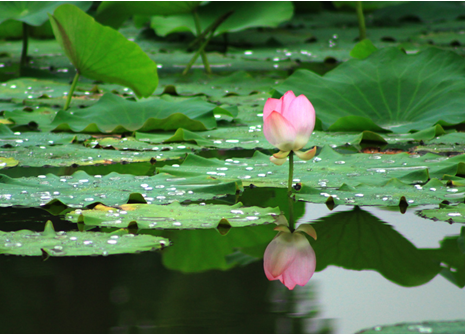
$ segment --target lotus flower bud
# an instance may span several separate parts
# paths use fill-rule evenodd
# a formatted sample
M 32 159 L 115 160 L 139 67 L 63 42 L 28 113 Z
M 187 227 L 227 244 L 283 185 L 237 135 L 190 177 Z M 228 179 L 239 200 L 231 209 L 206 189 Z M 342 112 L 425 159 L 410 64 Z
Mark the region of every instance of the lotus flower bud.
M 265 104 L 263 113 L 264 125 L 264 134 L 269 143 L 281 150 L 269 158 L 274 164 L 281 165 L 286 161 L 288 155 L 292 151 L 300 158 L 304 160 L 309 160 L 315 155 L 316 147 L 306 152 L 299 151 L 307 144 L 315 126 L 315 111 L 309 100 L 303 94 L 296 97 L 292 91 L 288 91 L 279 99 L 269 98 Z

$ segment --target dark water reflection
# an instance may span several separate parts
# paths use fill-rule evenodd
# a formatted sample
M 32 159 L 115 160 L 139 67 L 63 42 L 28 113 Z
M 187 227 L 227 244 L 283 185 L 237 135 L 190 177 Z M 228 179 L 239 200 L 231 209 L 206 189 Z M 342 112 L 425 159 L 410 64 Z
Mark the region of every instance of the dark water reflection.
M 295 203 L 294 214 L 302 222 L 313 222 L 318 232 L 318 241 L 312 242 L 317 256 L 317 271 L 307 286 L 288 291 L 280 282 L 269 282 L 264 275 L 260 256 L 273 236 L 272 226 L 233 229 L 223 236 L 216 231 L 155 231 L 173 240 L 174 245 L 160 253 L 148 253 L 102 257 L 51 258 L 43 263 L 39 258 L 0 256 L 1 276 L 0 332 L 5 333 L 270 333 L 303 333 L 352 332 L 375 325 L 412 321 L 464 319 L 465 291 L 439 274 L 438 258 L 439 240 L 460 234 L 461 225 L 425 220 L 414 215 L 415 208 L 409 208 L 406 214 L 373 207 L 358 208 L 338 206 L 331 212 L 323 205 Z M 0 212 L 3 230 L 29 229 L 41 230 L 49 214 L 41 209 L 2 208 Z M 284 206 L 281 192 L 271 189 L 253 189 L 246 192 L 240 199 L 245 205 Z M 72 224 L 52 217 L 57 230 L 76 229 Z M 370 269 L 363 272 L 349 269 Z

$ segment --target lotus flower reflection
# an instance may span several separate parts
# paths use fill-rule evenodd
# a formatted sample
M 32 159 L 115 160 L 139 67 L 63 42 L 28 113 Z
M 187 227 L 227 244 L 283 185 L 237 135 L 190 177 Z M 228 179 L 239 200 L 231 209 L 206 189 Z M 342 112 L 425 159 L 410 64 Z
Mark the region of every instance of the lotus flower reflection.
M 307 160 L 312 159 L 316 151 L 316 147 L 306 152 L 299 151 L 307 144 L 315 126 L 315 111 L 309 100 L 303 94 L 296 97 L 292 91 L 288 91 L 279 99 L 270 98 L 266 101 L 263 112 L 264 126 L 264 134 L 269 143 L 278 148 L 279 152 L 270 157 L 270 160 L 277 165 L 281 165 L 286 161 L 289 154 L 292 150 L 300 159 Z
M 292 290 L 297 285 L 304 286 L 310 279 L 315 271 L 316 263 L 315 253 L 308 240 L 304 235 L 304 232 L 316 239 L 316 232 L 312 226 L 308 224 L 302 224 L 293 232 L 285 225 L 280 224 L 275 229 L 279 232 L 266 248 L 264 256 L 264 270 L 268 280 L 280 280 L 288 289 Z

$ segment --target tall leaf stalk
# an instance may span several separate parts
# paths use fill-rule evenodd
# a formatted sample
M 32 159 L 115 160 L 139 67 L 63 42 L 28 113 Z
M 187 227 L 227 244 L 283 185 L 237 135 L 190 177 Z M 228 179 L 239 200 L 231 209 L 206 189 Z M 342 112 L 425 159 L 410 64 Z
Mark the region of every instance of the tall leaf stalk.
M 71 86 L 70 90 L 68 94 L 66 102 L 64 108 L 64 110 L 67 110 L 69 107 L 71 102 L 72 96 L 77 85 L 78 80 L 80 75 L 78 71 L 77 71 L 72 83 Z
M 188 47 L 188 49 L 200 43 L 200 47 L 187 65 L 182 74 L 186 75 L 199 56 L 201 54 L 203 60 L 206 72 L 210 74 L 211 73 L 211 69 L 205 52 L 205 48 L 213 37 L 216 29 L 234 12 L 232 11 L 228 12 L 219 17 L 219 18 L 208 27 L 204 31 L 200 33 L 201 29 L 198 13 L 194 10 L 194 18 L 196 26 L 197 33 L 197 37 Z M 204 42 L 204 38 L 208 35 L 208 37 Z
M 211 70 L 206 53 L 205 52 L 204 48 L 201 50 L 199 49 L 205 69 L 205 71 L 209 74 L 211 74 Z M 200 36 L 202 32 L 201 27 L 200 21 L 197 10 L 196 8 L 193 12 L 194 19 L 196 28 L 197 36 Z M 204 41 L 202 37 L 200 41 Z
M 22 49 L 20 63 L 20 67 L 19 71 L 21 77 L 24 73 L 24 71 L 27 64 L 28 43 L 29 35 L 29 25 L 23 21 L 22 26 L 23 30 Z
M 358 19 L 359 31 L 359 37 L 360 41 L 365 39 L 367 38 L 366 33 L 365 18 L 364 18 L 362 1 L 356 1 L 356 10 Z

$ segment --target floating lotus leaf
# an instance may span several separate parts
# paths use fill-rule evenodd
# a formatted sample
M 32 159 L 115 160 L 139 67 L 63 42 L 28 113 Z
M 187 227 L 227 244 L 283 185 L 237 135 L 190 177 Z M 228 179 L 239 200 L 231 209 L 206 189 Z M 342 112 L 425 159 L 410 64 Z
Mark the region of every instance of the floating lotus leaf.
M 422 217 L 435 220 L 446 221 L 450 223 L 465 223 L 465 204 L 461 203 L 455 205 L 442 205 L 436 209 L 423 209 L 418 211 L 417 214 Z
M 76 222 L 81 222 L 87 225 L 95 226 L 118 227 L 125 228 L 132 222 L 136 222 L 139 229 L 207 229 L 216 228 L 222 225 L 225 229 L 266 224 L 274 222 L 272 215 L 278 215 L 280 212 L 279 208 L 243 207 L 241 202 L 232 206 L 224 205 L 200 204 L 180 205 L 177 201 L 167 205 L 141 204 L 125 204 L 116 208 L 98 205 L 93 210 L 77 210 L 68 214 L 67 219 Z
M 6 167 L 10 167 L 17 166 L 19 162 L 15 159 L 11 157 L 0 157 L 0 169 L 2 169 Z
M 456 132 L 458 133 L 451 133 L 440 136 L 429 141 L 428 144 L 457 144 L 461 145 L 465 144 L 465 133 L 461 132 Z
M 235 94 L 238 95 L 247 95 L 254 92 L 268 93 L 275 84 L 282 82 L 283 79 L 269 76 L 253 76 L 245 71 L 240 70 L 226 76 L 217 76 L 210 78 L 204 74 L 194 73 L 188 77 L 182 76 L 183 77 L 171 75 L 160 79 L 159 86 L 154 94 L 160 94 L 164 92 L 174 93 L 188 96 L 202 93 L 208 96 L 222 96 Z
M 70 176 L 58 176 L 51 174 L 34 177 L 12 178 L 0 174 L 0 206 L 20 205 L 25 206 L 40 206 L 57 201 L 71 207 L 81 208 L 91 204 L 100 202 L 109 206 L 116 206 L 124 204 L 130 200 L 158 204 L 164 204 L 176 201 L 208 199 L 228 194 L 234 194 L 243 187 L 238 180 L 225 182 L 208 176 L 202 176 L 191 178 L 174 178 L 168 175 L 160 174 L 153 176 L 137 176 L 126 174 L 120 174 L 113 172 L 104 176 L 92 176 L 83 171 L 78 171 Z
M 53 129 L 50 125 L 56 115 L 57 111 L 51 108 L 47 107 L 41 107 L 30 111 L 17 110 L 4 112 L 4 116 L 9 120 L 14 122 L 15 126 L 22 126 L 24 125 L 33 127 L 35 126 L 42 131 L 49 131 Z
M 332 189 L 319 189 L 303 186 L 296 194 L 296 199 L 319 203 L 326 203 L 331 195 L 335 205 L 358 205 L 401 206 L 413 206 L 431 204 L 439 204 L 445 200 L 450 201 L 463 201 L 465 197 L 465 187 L 449 187 L 437 179 L 433 178 L 426 185 L 410 185 L 393 178 L 381 186 L 374 186 L 361 184 L 354 187 L 345 184 L 336 190 Z
M 213 110 L 218 107 L 199 98 L 194 98 L 175 102 L 162 99 L 152 99 L 136 102 L 130 101 L 112 94 L 106 94 L 94 105 L 84 109 L 72 108 L 66 111 L 60 111 L 53 120 L 52 125 L 56 131 L 66 131 L 99 133 L 119 133 L 135 131 L 172 130 L 180 127 L 191 130 L 205 130 L 215 128 L 216 124 Z
M 45 146 L 56 145 L 69 144 L 75 141 L 82 141 L 91 136 L 87 135 L 80 135 L 76 136 L 75 134 L 31 132 L 22 133 L 20 132 L 14 132 L 4 125 L 0 124 L 0 147 L 7 148 L 16 147 L 14 148 L 23 147 Z
M 294 182 L 300 182 L 311 187 L 326 188 L 340 187 L 344 183 L 351 186 L 356 186 L 361 183 L 382 186 L 391 178 L 397 178 L 406 183 L 425 183 L 431 178 L 442 178 L 444 174 L 453 175 L 465 175 L 465 155 L 451 157 L 429 154 L 423 156 L 404 153 L 390 155 L 386 154 L 340 154 L 328 147 L 324 147 L 316 157 L 309 161 L 295 160 L 294 173 Z M 236 158 L 223 161 L 216 159 L 207 159 L 192 154 L 188 155 L 180 167 L 164 167 L 159 170 L 177 177 L 205 175 L 209 175 L 224 181 L 237 179 L 241 179 L 246 185 L 252 184 L 260 186 L 287 187 L 287 180 L 282 177 L 288 167 L 277 166 L 269 161 L 269 156 L 257 151 L 252 158 Z
M 0 95 L 0 99 L 4 99 L 21 102 L 25 99 L 36 99 L 41 98 L 45 99 L 52 98 L 65 98 L 69 91 L 70 87 L 69 83 L 56 81 L 30 78 L 23 78 L 19 79 L 14 79 L 1 84 Z M 96 85 L 80 83 L 74 93 L 75 95 L 88 97 L 92 94 L 92 88 Z
M 6 232 L 0 231 L 0 253 L 3 254 L 27 256 L 59 257 L 68 256 L 106 256 L 116 254 L 138 253 L 144 251 L 150 251 L 162 249 L 170 244 L 169 240 L 165 238 L 146 235 L 137 235 L 129 234 L 124 230 L 115 231 L 111 234 L 91 231 L 85 232 L 72 231 L 68 232 L 63 231 L 55 232 L 51 221 L 48 221 L 45 228 L 44 232 L 36 232 L 28 230 L 22 230 L 10 232 Z
M 400 333 L 409 334 L 422 334 L 426 333 L 441 334 L 459 334 L 465 332 L 465 321 L 458 320 L 456 321 L 450 321 L 429 321 L 423 322 L 403 323 L 392 325 L 387 325 L 377 326 L 372 328 L 364 329 L 357 331 L 357 333 L 364 334 L 402 334 Z
M 408 55 L 396 48 L 383 48 L 364 59 L 351 59 L 323 76 L 318 75 L 310 71 L 300 70 L 296 72 L 283 83 L 275 87 L 279 96 L 292 89 L 296 94 L 305 94 L 311 101 L 324 127 L 332 131 L 347 131 L 366 130 L 381 131 L 379 127 L 400 133 L 428 128 L 438 123 L 442 125 L 453 125 L 465 122 L 463 114 L 465 103 L 460 94 L 465 88 L 465 60 L 455 53 L 432 48 L 414 55 Z M 428 65 L 432 63 L 436 64 L 433 70 Z
M 407 2 L 399 4 L 395 6 L 391 6 L 384 8 L 382 8 L 374 12 L 373 15 L 376 20 L 387 20 L 391 22 L 394 20 L 401 20 L 407 18 L 415 17 L 425 22 L 431 23 L 432 21 L 445 20 L 452 20 L 465 15 L 465 8 L 458 2 L 447 1 L 431 2 L 423 2 L 425 3 L 407 1 Z
M 99 147 L 107 149 L 112 148 L 119 150 L 153 151 L 170 149 L 179 150 L 184 150 L 187 148 L 193 149 L 194 148 L 198 149 L 198 145 L 193 145 L 190 140 L 184 140 L 184 136 L 181 137 L 182 141 L 175 140 L 171 141 L 164 141 L 162 140 L 158 142 L 154 141 L 149 143 L 156 143 L 160 146 L 155 146 L 152 144 L 147 143 L 147 138 L 143 134 L 153 135 L 148 133 L 136 133 L 136 136 L 143 136 L 139 139 L 131 137 L 117 138 L 111 137 L 93 138 L 86 142 L 86 145 L 93 147 Z M 186 134 L 188 133 L 197 136 L 195 133 L 179 128 L 175 134 Z M 170 137 L 160 134 L 154 134 L 154 137 L 163 138 Z M 183 143 L 177 143 L 179 142 L 185 142 Z
M 3 148 L 1 154 L 3 157 L 16 159 L 20 166 L 40 167 L 43 166 L 60 166 L 64 167 L 73 165 L 86 166 L 100 164 L 112 164 L 121 163 L 126 164 L 140 162 L 152 162 L 163 161 L 172 159 L 177 160 L 184 157 L 190 150 L 186 148 L 173 150 L 166 150 L 174 148 L 167 146 L 154 146 L 151 151 L 143 151 L 141 152 L 133 151 L 93 149 L 77 144 L 51 145 L 46 145 L 30 147 L 22 146 L 23 147 Z
M 194 143 L 202 146 L 219 148 L 224 149 L 238 148 L 249 149 L 261 148 L 274 150 L 276 148 L 267 141 L 262 132 L 262 124 L 252 126 L 220 127 L 216 129 L 202 132 L 191 132 L 181 128 L 175 132 L 157 133 L 148 133 L 136 132 L 135 136 L 139 141 L 158 144 L 165 143 L 175 143 L 179 142 L 190 143 Z M 320 147 L 329 146 L 333 148 L 341 146 L 349 145 L 357 147 L 363 143 L 369 143 L 381 145 L 388 144 L 398 144 L 435 138 L 434 126 L 420 135 L 420 132 L 413 134 L 380 134 L 369 131 L 364 131 L 360 133 L 340 133 L 332 132 L 314 131 L 308 144 Z

